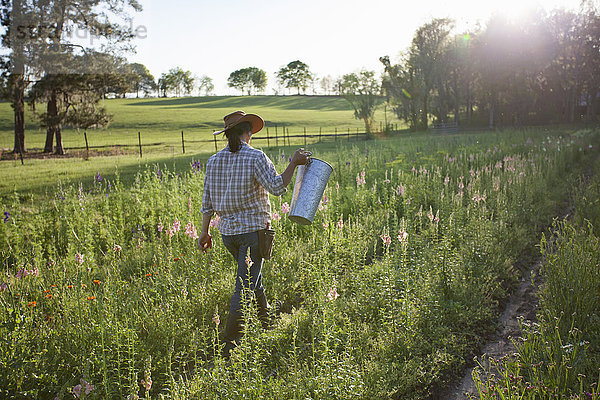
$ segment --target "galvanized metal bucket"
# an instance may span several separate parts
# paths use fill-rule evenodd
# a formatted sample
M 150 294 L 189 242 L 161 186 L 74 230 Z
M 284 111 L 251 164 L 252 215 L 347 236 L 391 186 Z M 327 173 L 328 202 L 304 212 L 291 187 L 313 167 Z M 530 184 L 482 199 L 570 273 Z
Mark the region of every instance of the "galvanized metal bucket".
M 327 162 L 313 158 L 312 157 L 307 164 L 299 166 L 294 187 L 290 212 L 288 216 L 290 220 L 303 225 L 310 225 L 313 221 L 326 186 L 333 169 Z

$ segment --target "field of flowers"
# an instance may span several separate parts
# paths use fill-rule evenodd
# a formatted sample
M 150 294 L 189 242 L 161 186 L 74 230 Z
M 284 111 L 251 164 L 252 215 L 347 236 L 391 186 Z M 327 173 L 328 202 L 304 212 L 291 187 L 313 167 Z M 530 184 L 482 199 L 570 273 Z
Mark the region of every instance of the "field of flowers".
M 569 219 L 554 222 L 550 236 L 544 236 L 541 240 L 543 287 L 539 294 L 540 304 L 537 323 L 526 323 L 524 337 L 517 340 L 517 353 L 498 360 L 483 360 L 474 375 L 478 384 L 479 395 L 482 400 L 502 398 L 529 399 L 546 399 L 555 398 L 595 400 L 600 399 L 600 240 L 600 160 L 596 159 L 595 172 L 590 180 L 581 181 L 574 192 L 574 215 Z
M 563 207 L 583 170 L 598 153 L 600 132 L 587 130 L 571 134 L 533 130 L 504 133 L 399 139 L 341 146 L 334 152 L 320 152 L 317 146 L 311 151 L 335 167 L 313 225 L 304 227 L 287 220 L 292 190 L 281 198 L 272 198 L 273 221 L 277 234 L 273 258 L 262 267 L 268 298 L 279 307 L 274 330 L 263 331 L 253 309 L 246 310 L 246 338 L 229 360 L 220 359 L 218 347 L 234 283 L 233 261 L 214 230 L 214 249 L 205 255 L 195 246 L 200 215 L 204 165 L 196 161 L 185 170 L 170 170 L 160 164 L 141 172 L 131 188 L 97 174 L 80 186 L 58 187 L 52 206 L 24 207 L 17 200 L 0 205 L 0 378 L 0 397 L 19 399 L 124 399 L 150 398 L 279 399 L 422 399 L 434 396 L 469 364 L 493 326 L 502 302 L 520 280 L 522 267 L 534 258 L 541 233 Z M 269 154 L 281 172 L 291 154 Z

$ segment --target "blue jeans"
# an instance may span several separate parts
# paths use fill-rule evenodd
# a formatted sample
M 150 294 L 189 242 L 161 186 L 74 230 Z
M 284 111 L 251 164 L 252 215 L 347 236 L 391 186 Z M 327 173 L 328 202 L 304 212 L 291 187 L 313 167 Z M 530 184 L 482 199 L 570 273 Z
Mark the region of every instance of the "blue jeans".
M 252 298 L 252 292 L 258 294 L 264 291 L 262 280 L 261 270 L 263 261 L 260 251 L 257 231 L 249 233 L 236 235 L 222 235 L 222 239 L 225 246 L 237 262 L 237 268 L 235 288 L 230 305 L 230 312 L 236 312 L 240 314 L 243 312 L 243 307 L 249 305 Z M 251 263 L 249 267 L 246 261 L 248 254 L 248 250 Z

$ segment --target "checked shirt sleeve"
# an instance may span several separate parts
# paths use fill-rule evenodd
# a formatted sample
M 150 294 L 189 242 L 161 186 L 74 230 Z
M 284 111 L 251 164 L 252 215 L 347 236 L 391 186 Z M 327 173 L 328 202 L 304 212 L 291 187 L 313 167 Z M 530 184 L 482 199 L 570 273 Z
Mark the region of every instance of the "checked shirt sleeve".
M 261 152 L 260 156 L 256 158 L 255 170 L 255 178 L 268 192 L 276 196 L 282 196 L 287 190 L 283 182 L 283 178 L 279 175 L 278 175 L 272 162 L 265 154 Z
M 209 214 L 212 216 L 215 212 L 213 208 L 212 209 L 212 204 L 210 196 L 210 187 L 208 178 L 209 174 L 210 163 L 207 163 L 207 167 L 203 190 L 203 195 L 201 211 L 202 214 Z

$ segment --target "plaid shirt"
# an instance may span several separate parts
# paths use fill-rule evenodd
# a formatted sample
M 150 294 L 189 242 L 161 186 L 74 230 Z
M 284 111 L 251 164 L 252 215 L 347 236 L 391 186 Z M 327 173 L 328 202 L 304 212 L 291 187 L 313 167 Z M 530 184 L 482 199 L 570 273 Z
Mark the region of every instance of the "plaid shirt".
M 265 228 L 271 217 L 271 205 L 269 199 L 268 192 L 278 196 L 284 194 L 287 190 L 283 183 L 283 179 L 276 171 L 272 162 L 261 150 L 255 149 L 243 141 L 239 152 L 233 153 L 227 147 L 210 157 L 207 163 L 201 213 L 213 215 L 215 211 L 220 218 L 218 228 L 222 235 L 233 235 L 253 232 Z

